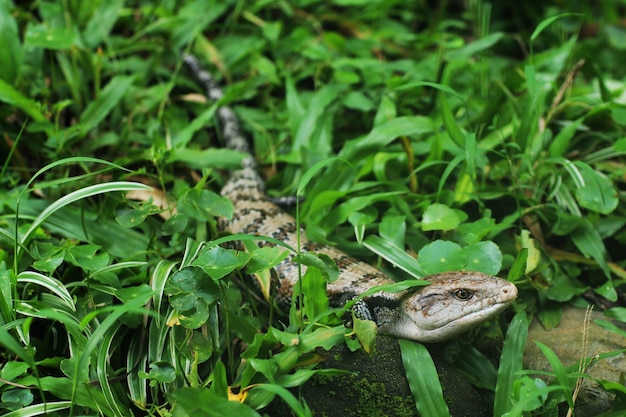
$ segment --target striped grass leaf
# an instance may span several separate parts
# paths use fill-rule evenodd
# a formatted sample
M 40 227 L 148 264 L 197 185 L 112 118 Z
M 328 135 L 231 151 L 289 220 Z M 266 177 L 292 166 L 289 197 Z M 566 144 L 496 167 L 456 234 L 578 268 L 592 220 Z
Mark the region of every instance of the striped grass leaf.
M 420 415 L 432 417 L 448 417 L 450 414 L 448 407 L 443 397 L 443 393 L 436 368 L 430 354 L 424 345 L 413 341 L 400 339 L 399 343 L 401 350 L 403 364 L 410 389 L 415 400 L 417 409 Z
M 130 189 L 115 189 L 115 185 L 111 188 L 111 184 L 117 184 L 119 187 L 126 188 L 130 186 L 137 187 L 132 189 L 141 190 L 149 190 L 152 188 L 142 184 L 126 182 L 100 184 L 75 191 L 65 196 L 53 203 L 45 209 L 36 217 L 31 226 L 21 239 L 17 239 L 17 221 L 16 224 L 16 233 L 14 263 L 15 269 L 17 272 L 17 265 L 20 254 L 19 250 L 23 248 L 31 233 L 52 214 L 64 206 L 77 200 L 91 196 L 102 192 L 121 191 L 130 191 Z M 127 171 L 127 169 L 117 164 L 97 158 L 89 157 L 70 157 L 51 162 L 37 171 L 28 181 L 18 197 L 16 203 L 16 212 L 15 217 L 20 219 L 20 206 L 25 194 L 31 190 L 31 186 L 35 180 L 45 173 L 57 167 L 64 165 L 91 163 L 102 164 L 114 168 Z
M 64 415 L 78 415 L 76 410 L 80 407 L 86 407 L 101 415 L 108 417 L 117 417 L 113 411 L 109 407 L 104 396 L 99 388 L 83 383 L 75 385 L 77 378 L 57 377 L 48 376 L 39 378 L 32 376 L 27 376 L 16 381 L 18 383 L 29 386 L 36 386 L 44 392 L 49 392 L 56 397 L 64 400 L 68 400 L 71 404 L 70 409 L 70 413 Z
M 20 244 L 25 245 L 32 233 L 51 215 L 63 207 L 79 200 L 91 197 L 99 194 L 111 192 L 138 191 L 147 191 L 152 189 L 151 187 L 143 184 L 123 181 L 114 182 L 92 185 L 72 192 L 64 196 L 52 203 L 38 215 L 29 228 L 20 239 Z
M 106 317 L 93 332 L 76 362 L 75 375 L 79 375 L 79 370 L 87 369 L 91 360 L 92 353 L 95 352 L 104 337 L 113 327 L 118 325 L 118 320 L 125 314 L 139 313 L 140 314 L 149 313 L 143 306 L 147 301 L 145 298 L 141 297 L 122 305 L 117 305 L 95 311 L 87 315 L 83 319 L 81 324 L 85 326 L 98 315 L 106 312 Z M 72 386 L 69 392 L 71 392 L 71 398 L 73 401 L 80 392 L 80 386 L 78 378 L 76 377 L 72 379 Z
M 36 272 L 30 271 L 25 271 L 18 274 L 17 279 L 17 283 L 32 283 L 48 289 L 59 297 L 71 311 L 76 311 L 76 307 L 74 303 L 73 299 L 62 282 L 54 278 L 46 276 Z
M 151 275 L 150 285 L 151 285 L 153 293 L 153 307 L 155 310 L 156 314 L 155 318 L 157 325 L 161 326 L 163 323 L 163 317 L 161 314 L 161 305 L 165 297 L 164 289 L 168 279 L 175 270 L 178 263 L 174 261 L 166 260 L 161 260 L 155 267 Z
M 109 377 L 109 372 L 110 368 L 108 362 L 110 357 L 112 356 L 111 347 L 119 331 L 122 326 L 120 322 L 117 322 L 108 329 L 101 341 L 97 354 L 96 367 L 96 371 L 100 388 L 109 407 L 114 412 L 116 416 L 132 416 L 130 410 L 126 404 L 126 397 L 119 398 L 115 395 L 115 391 L 111 385 L 111 380 Z
M 124 262 L 119 262 L 111 264 L 92 272 L 90 275 L 92 278 L 102 274 L 114 272 L 125 269 L 132 268 L 136 268 L 149 265 L 148 263 L 143 261 L 128 261 Z
M 142 409 L 147 407 L 148 402 L 148 380 L 139 376 L 138 370 L 143 370 L 147 368 L 148 360 L 147 336 L 142 332 L 136 332 L 132 335 L 126 357 L 126 368 L 127 376 L 126 380 L 129 398 L 133 403 Z M 161 324 L 160 329 L 167 328 L 167 326 Z
M 31 405 L 8 413 L 3 415 L 5 417 L 31 417 L 43 415 L 49 415 L 56 412 L 70 408 L 72 404 L 71 401 L 58 401 L 56 402 L 49 402 Z
M 494 407 L 494 416 L 502 416 L 512 409 L 514 405 L 513 401 L 516 382 L 519 377 L 518 373 L 522 371 L 523 367 L 523 356 L 527 338 L 528 330 L 528 320 L 525 311 L 522 310 L 517 313 L 512 320 L 505 337 L 498 370 L 497 381 L 495 392 Z
M 24 316 L 34 317 L 46 320 L 50 322 L 57 322 L 62 324 L 69 337 L 69 343 L 68 347 L 72 356 L 79 354 L 84 350 L 91 335 L 89 329 L 83 328 L 77 318 L 69 312 L 64 311 L 60 309 L 54 309 L 48 308 L 51 303 L 41 303 L 34 300 L 22 302 L 16 308 L 18 313 Z

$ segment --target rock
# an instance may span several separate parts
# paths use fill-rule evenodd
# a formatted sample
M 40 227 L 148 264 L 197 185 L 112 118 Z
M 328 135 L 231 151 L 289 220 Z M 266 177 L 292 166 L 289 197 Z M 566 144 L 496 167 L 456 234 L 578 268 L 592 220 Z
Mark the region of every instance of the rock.
M 583 327 L 585 310 L 569 306 L 564 306 L 560 324 L 550 331 L 546 331 L 536 319 L 530 326 L 525 352 L 524 367 L 528 369 L 547 371 L 553 371 L 548 361 L 534 342 L 539 341 L 552 349 L 562 362 L 564 366 L 570 366 L 580 360 L 583 342 Z M 582 387 L 575 404 L 575 416 L 580 417 L 587 417 L 596 416 L 611 409 L 612 396 L 591 379 L 584 379 Z M 600 312 L 593 312 L 588 335 L 588 341 L 587 356 L 625 349 L 626 344 L 623 336 L 608 331 L 593 323 L 594 319 L 605 318 Z M 619 382 L 620 376 L 626 369 L 626 355 L 623 353 L 597 362 L 586 373 L 594 378 Z
M 396 417 L 407 417 L 418 416 L 415 403 L 409 388 L 402 362 L 401 353 L 397 339 L 378 335 L 376 351 L 371 356 L 362 351 L 351 352 L 344 346 L 334 347 L 322 365 L 325 368 L 343 369 L 355 374 L 335 377 L 315 377 L 301 388 L 301 393 L 315 416 L 331 417 L 340 416 L 377 417 L 381 416 Z M 443 356 L 443 345 L 426 345 L 436 365 L 446 401 L 452 417 L 470 417 L 491 416 L 492 400 L 486 392 L 473 386 L 447 363 Z M 265 412 L 272 416 L 291 416 L 290 410 L 274 408 Z M 280 403 L 276 400 L 272 405 Z

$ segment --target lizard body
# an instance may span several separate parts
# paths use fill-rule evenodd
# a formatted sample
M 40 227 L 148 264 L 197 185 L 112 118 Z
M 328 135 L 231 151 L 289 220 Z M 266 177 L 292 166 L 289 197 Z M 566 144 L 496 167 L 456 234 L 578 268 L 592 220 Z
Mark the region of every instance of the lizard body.
M 477 272 L 465 271 L 455 271 L 431 275 L 423 278 L 431 282 L 428 286 L 397 293 L 379 292 L 365 298 L 358 304 L 357 316 L 376 321 L 380 333 L 423 342 L 437 342 L 451 338 L 504 311 L 517 297 L 517 287 L 508 281 Z M 309 241 L 302 230 L 298 242 L 296 220 L 270 200 L 265 193 L 265 184 L 259 173 L 247 141 L 241 131 L 236 115 L 228 106 L 222 106 L 216 111 L 227 147 L 247 154 L 240 169 L 235 171 L 222 189 L 222 195 L 230 199 L 234 206 L 234 216 L 224 228 L 229 232 L 269 236 L 282 241 L 293 247 L 300 245 L 301 250 L 325 254 L 335 261 L 340 271 L 340 278 L 326 286 L 329 298 L 336 300 L 345 300 L 364 293 L 372 288 L 393 282 L 390 278 L 369 264 L 356 260 L 336 248 Z M 289 299 L 300 275 L 291 253 L 287 259 L 275 268 L 278 278 L 278 297 Z M 185 55 L 184 60 L 203 87 L 211 100 L 222 99 L 222 92 L 209 73 L 202 68 L 193 56 Z

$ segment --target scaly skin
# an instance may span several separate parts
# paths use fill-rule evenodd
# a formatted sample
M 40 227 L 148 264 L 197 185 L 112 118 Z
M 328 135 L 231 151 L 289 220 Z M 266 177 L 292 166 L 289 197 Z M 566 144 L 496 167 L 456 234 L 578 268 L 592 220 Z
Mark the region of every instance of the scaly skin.
M 437 342 L 451 338 L 500 313 L 517 298 L 517 288 L 508 281 L 477 272 L 447 272 L 424 277 L 432 284 L 398 293 L 377 293 L 364 299 L 358 306 L 357 316 L 375 321 L 379 332 L 397 337 L 426 342 Z M 230 199 L 234 206 L 234 217 L 225 226 L 225 231 L 273 237 L 293 247 L 297 247 L 296 220 L 266 197 L 264 181 L 258 173 L 254 159 L 234 113 L 230 108 L 223 106 L 217 112 L 227 147 L 247 154 L 241 169 L 234 172 L 222 190 L 222 195 Z M 300 250 L 326 254 L 335 261 L 340 271 L 340 276 L 335 282 L 328 284 L 327 291 L 331 300 L 346 300 L 363 293 L 375 287 L 393 282 L 389 277 L 370 265 L 356 260 L 335 248 L 309 241 L 302 230 L 300 236 Z M 275 268 L 278 276 L 277 297 L 283 300 L 290 299 L 293 287 L 298 281 L 298 267 L 291 255 Z M 184 60 L 206 91 L 207 96 L 214 101 L 222 98 L 222 92 L 209 73 L 203 70 L 193 56 L 185 55 Z M 262 241 L 259 245 L 272 245 Z

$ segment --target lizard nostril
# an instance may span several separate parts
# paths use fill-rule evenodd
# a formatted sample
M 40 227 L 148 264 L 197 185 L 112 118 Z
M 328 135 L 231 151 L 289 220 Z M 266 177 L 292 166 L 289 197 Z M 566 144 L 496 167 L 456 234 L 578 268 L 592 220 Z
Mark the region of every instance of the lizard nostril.
M 517 294 L 517 289 L 516 287 L 512 285 L 510 285 L 503 287 L 501 290 L 501 294 L 505 296 L 511 296 L 515 297 Z

